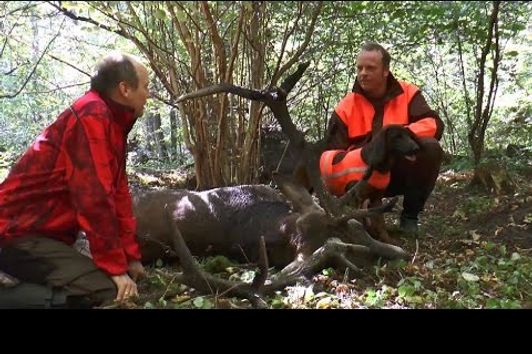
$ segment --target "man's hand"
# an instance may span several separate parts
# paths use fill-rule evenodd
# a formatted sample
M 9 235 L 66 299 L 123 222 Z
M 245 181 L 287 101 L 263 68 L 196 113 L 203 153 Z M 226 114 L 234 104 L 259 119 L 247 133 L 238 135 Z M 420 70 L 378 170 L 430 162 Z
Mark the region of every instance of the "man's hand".
M 132 280 L 128 274 L 125 273 L 121 275 L 111 276 L 111 278 L 117 286 L 117 295 L 116 300 L 120 302 L 130 297 L 134 296 L 138 296 L 138 292 L 136 283 Z
M 134 261 L 129 262 L 128 267 L 128 273 L 133 280 L 135 281 L 146 276 L 146 273 L 144 268 L 141 262 L 136 260 Z

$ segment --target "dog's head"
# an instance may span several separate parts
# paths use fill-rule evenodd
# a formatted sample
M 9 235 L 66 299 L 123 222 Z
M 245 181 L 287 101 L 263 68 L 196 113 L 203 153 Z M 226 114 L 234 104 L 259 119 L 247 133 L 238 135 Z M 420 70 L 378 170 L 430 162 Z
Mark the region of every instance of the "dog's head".
M 415 161 L 415 154 L 419 151 L 421 146 L 418 139 L 415 134 L 405 127 L 401 125 L 387 125 L 381 129 L 365 147 L 364 158 L 367 164 L 381 170 L 388 170 L 396 157 L 403 157 L 411 161 Z
M 419 151 L 421 146 L 417 137 L 414 133 L 407 128 L 400 125 L 392 125 L 385 127 L 386 131 L 386 141 L 387 147 L 394 156 L 401 156 L 410 161 L 415 161 L 417 152 Z

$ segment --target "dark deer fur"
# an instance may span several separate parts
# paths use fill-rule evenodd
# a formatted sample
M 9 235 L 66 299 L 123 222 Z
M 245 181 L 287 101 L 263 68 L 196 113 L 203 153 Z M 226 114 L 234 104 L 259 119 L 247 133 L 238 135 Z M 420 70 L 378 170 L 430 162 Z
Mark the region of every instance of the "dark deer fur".
M 333 263 L 347 267 L 355 272 L 360 271 L 353 261 L 368 256 L 392 259 L 409 257 L 401 248 L 374 240 L 357 220 L 383 213 L 393 207 L 397 198 L 380 207 L 366 210 L 356 209 L 349 205 L 358 188 L 352 188 L 343 198 L 336 198 L 325 192 L 319 173 L 318 164 L 319 157 L 324 148 L 324 142 L 310 143 L 305 141 L 303 133 L 296 128 L 289 115 L 286 103 L 286 97 L 308 66 L 307 62 L 299 66 L 296 72 L 288 77 L 280 87 L 264 91 L 251 90 L 227 84 L 215 85 L 181 97 L 176 102 L 217 93 L 231 93 L 253 100 L 261 101 L 270 108 L 290 142 L 290 147 L 300 159 L 297 164 L 295 177 L 301 172 L 319 199 L 319 205 L 303 185 L 286 176 L 274 175 L 274 179 L 281 191 L 262 185 L 256 185 L 218 188 L 201 192 L 180 190 L 172 191 L 167 190 L 143 193 L 134 198 L 134 207 L 138 225 L 137 232 L 145 261 L 163 258 L 173 251 L 178 256 L 184 271 L 181 280 L 201 291 L 212 293 L 226 292 L 249 298 L 257 306 L 261 306 L 260 295 L 294 283 L 301 274 L 317 271 L 327 264 Z M 197 255 L 221 254 L 245 261 L 259 262 L 260 272 L 252 284 L 228 282 L 200 271 L 190 253 Z M 284 268 L 266 284 L 268 262 L 272 265 Z M 379 151 L 375 148 L 373 158 L 377 159 Z M 377 162 L 374 168 L 381 168 Z
M 173 221 L 178 228 L 192 254 L 199 256 L 222 254 L 242 262 L 257 262 L 259 255 L 259 240 L 264 236 L 269 264 L 281 268 L 293 261 L 297 255 L 304 258 L 309 256 L 331 237 L 337 237 L 345 242 L 352 242 L 346 219 L 335 219 L 327 215 L 304 188 L 296 185 L 286 177 L 275 176 L 288 200 L 278 190 L 264 185 L 250 185 L 231 187 L 224 187 L 198 192 L 182 190 L 167 190 L 146 192 L 134 197 L 134 209 L 137 220 L 137 233 L 141 247 L 144 261 L 152 261 L 158 258 L 167 258 L 176 255 L 170 248 L 172 233 L 165 221 L 166 216 L 165 209 L 169 210 Z M 363 216 L 381 214 L 380 210 L 354 212 L 354 216 Z M 392 249 L 391 253 L 382 256 L 405 256 L 399 249 Z M 391 206 L 386 205 L 383 210 Z

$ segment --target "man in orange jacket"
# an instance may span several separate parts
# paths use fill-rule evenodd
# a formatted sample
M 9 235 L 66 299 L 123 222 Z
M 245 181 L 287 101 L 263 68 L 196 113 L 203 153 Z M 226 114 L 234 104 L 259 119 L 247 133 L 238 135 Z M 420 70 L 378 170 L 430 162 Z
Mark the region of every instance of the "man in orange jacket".
M 21 283 L 15 287 L 0 288 L 0 307 L 38 307 L 45 306 L 90 307 L 100 305 L 114 299 L 120 301 L 138 294 L 136 279 L 145 274 L 136 237 L 136 221 L 133 214 L 125 167 L 127 135 L 136 121 L 142 114 L 149 95 L 148 88 L 149 81 L 147 69 L 133 56 L 122 54 L 111 54 L 103 59 L 91 81 L 91 89 L 59 115 L 55 122 L 48 126 L 16 163 L 0 187 L 0 270 L 18 279 Z M 86 233 L 92 259 L 80 254 L 72 247 L 80 230 Z
M 385 196 L 404 195 L 403 208 L 400 220 L 400 227 L 405 233 L 418 234 L 418 214 L 423 210 L 425 202 L 432 192 L 438 175 L 443 153 L 439 143 L 444 127 L 443 123 L 436 112 L 429 107 L 420 90 L 414 85 L 395 79 L 390 70 L 390 54 L 380 45 L 373 42 L 364 44 L 357 60 L 357 77 L 352 92 L 345 96 L 336 107 L 330 119 L 326 135 L 327 146 L 326 150 L 346 150 L 327 160 L 332 166 L 321 166 L 322 174 L 346 157 L 348 152 L 363 146 L 371 140 L 372 136 L 384 126 L 391 124 L 400 124 L 407 127 L 420 139 L 421 149 L 414 162 L 403 158 L 398 160 L 393 167 L 389 184 L 377 188 L 385 188 Z M 348 183 L 344 186 L 330 185 L 329 188 L 336 191 L 340 188 L 343 192 L 350 187 Z

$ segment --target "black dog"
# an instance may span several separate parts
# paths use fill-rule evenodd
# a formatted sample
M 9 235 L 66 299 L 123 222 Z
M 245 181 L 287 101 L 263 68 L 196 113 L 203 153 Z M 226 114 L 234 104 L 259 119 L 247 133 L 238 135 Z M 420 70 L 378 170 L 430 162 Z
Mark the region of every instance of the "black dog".
M 413 162 L 416 158 L 416 153 L 420 151 L 421 145 L 415 134 L 405 127 L 400 125 L 387 125 L 374 135 L 370 141 L 360 149 L 360 158 L 366 166 L 361 169 L 366 171 L 358 175 L 362 176 L 356 179 L 356 174 L 349 172 L 349 167 L 331 174 L 332 178 L 343 178 L 342 182 L 346 183 L 345 191 L 355 188 L 354 192 L 355 198 L 354 207 L 360 207 L 364 206 L 373 207 L 381 205 L 381 201 L 390 178 L 390 171 L 398 159 L 403 158 Z M 395 243 L 389 236 L 385 228 L 384 216 L 379 215 L 366 222 L 366 226 L 370 234 L 384 242 Z M 336 153 L 333 160 L 333 165 L 338 164 L 348 155 L 350 151 Z M 349 183 L 345 182 L 349 177 Z

